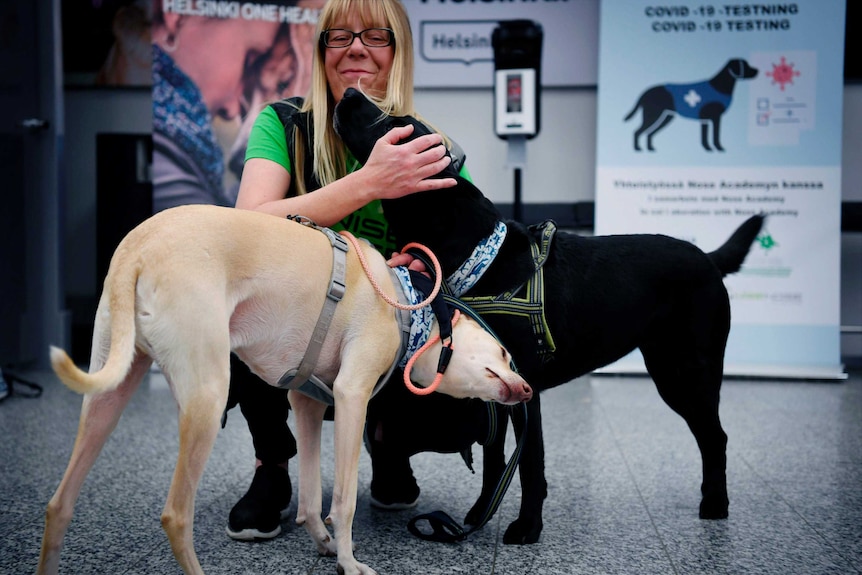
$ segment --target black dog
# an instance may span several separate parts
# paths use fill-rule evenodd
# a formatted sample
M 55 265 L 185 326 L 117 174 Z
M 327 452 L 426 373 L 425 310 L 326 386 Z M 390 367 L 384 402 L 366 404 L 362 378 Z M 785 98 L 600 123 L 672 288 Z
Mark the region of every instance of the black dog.
M 640 152 L 639 137 L 647 131 L 647 147 L 649 151 L 654 151 L 652 140 L 655 134 L 669 124 L 674 114 L 701 121 L 701 142 L 706 151 L 712 151 L 708 141 L 708 126 L 712 125 L 714 149 L 724 151 L 720 143 L 720 118 L 730 105 L 736 80 L 755 78 L 759 70 L 752 67 L 744 59 L 732 59 L 715 76 L 708 80 L 689 84 L 665 84 L 652 87 L 643 92 L 632 111 L 625 117 L 625 121 L 629 121 L 640 107 L 642 111 L 642 125 L 634 132 L 634 149 Z
M 686 420 L 699 445 L 703 464 L 701 519 L 727 518 L 726 459 L 726 435 L 721 427 L 718 410 L 725 347 L 730 325 L 730 306 L 722 277 L 739 269 L 764 221 L 756 215 L 745 222 L 722 247 L 708 255 L 688 242 L 661 235 L 646 234 L 587 237 L 558 231 L 544 259 L 544 312 L 556 349 L 549 357 L 539 353 L 530 323 L 508 314 L 482 315 L 510 350 L 522 375 L 537 390 L 548 389 L 607 365 L 639 347 L 649 372 L 665 402 Z M 430 193 L 421 193 L 383 202 L 383 208 L 399 244 L 414 241 L 425 244 L 438 256 L 446 278 L 462 264 L 478 244 L 490 236 L 502 218 L 492 203 L 450 166 L 441 175 L 458 179 L 458 186 Z M 520 464 L 522 496 L 519 518 L 509 526 L 504 536 L 505 543 L 531 543 L 537 541 L 542 528 L 542 508 L 546 493 L 539 393 L 528 404 L 527 437 Z M 540 231 L 508 220 L 506 234 L 496 258 L 469 292 L 468 296 L 495 296 L 508 291 L 516 292 L 537 273 L 531 247 Z M 349 89 L 335 111 L 335 128 L 356 158 L 364 164 L 376 140 L 394 126 L 414 124 L 413 138 L 430 131 L 413 118 L 382 116 L 380 110 L 359 92 Z M 433 439 L 411 440 L 424 423 L 416 413 L 405 419 L 403 429 L 386 429 L 399 423 L 379 410 L 386 437 L 398 437 L 397 446 L 384 452 L 372 451 L 375 471 L 410 473 L 408 457 L 420 450 L 455 452 L 479 440 L 481 423 L 467 429 L 458 437 L 448 438 L 445 445 L 435 445 Z M 479 514 L 484 510 L 505 464 L 502 439 L 485 446 L 483 491 L 464 522 L 474 525 Z M 460 407 L 456 417 L 477 417 L 468 407 Z M 451 420 L 451 412 L 436 411 L 437 420 Z M 420 412 L 423 404 L 417 401 L 408 407 Z

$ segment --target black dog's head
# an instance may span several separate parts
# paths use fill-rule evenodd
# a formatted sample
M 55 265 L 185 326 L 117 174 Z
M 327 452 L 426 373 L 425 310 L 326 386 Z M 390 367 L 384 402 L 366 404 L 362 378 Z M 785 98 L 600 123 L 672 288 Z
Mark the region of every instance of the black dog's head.
M 748 79 L 755 78 L 758 73 L 758 69 L 754 68 L 744 59 L 732 59 L 727 64 L 726 68 L 735 79 Z
M 460 176 L 453 162 L 432 178 L 454 178 L 457 185 L 438 190 L 433 193 L 417 193 L 383 201 L 383 208 L 392 233 L 400 245 L 413 241 L 424 244 L 436 253 L 446 273 L 453 273 L 469 255 L 477 243 L 490 235 L 501 216 L 495 207 L 471 181 Z M 334 110 L 334 128 L 354 157 L 362 164 L 366 163 L 376 142 L 393 128 L 412 124 L 414 130 L 410 136 L 399 143 L 404 143 L 433 132 L 428 126 L 410 116 L 398 117 L 384 114 L 376 104 L 357 90 L 349 88 Z
M 351 152 L 361 164 L 365 164 L 376 141 L 397 125 L 405 125 L 405 121 L 395 124 L 396 118 L 387 116 L 382 111 L 377 105 L 359 91 L 353 88 L 348 88 L 334 110 L 334 129 Z
M 405 143 L 432 132 L 426 125 L 410 116 L 388 116 L 371 100 L 354 88 L 348 88 L 334 110 L 334 129 L 350 151 L 361 164 L 365 164 L 376 142 L 393 128 L 409 125 L 415 126 L 412 134 L 399 143 Z M 447 168 L 442 171 L 440 177 L 457 177 L 457 172 L 453 169 Z

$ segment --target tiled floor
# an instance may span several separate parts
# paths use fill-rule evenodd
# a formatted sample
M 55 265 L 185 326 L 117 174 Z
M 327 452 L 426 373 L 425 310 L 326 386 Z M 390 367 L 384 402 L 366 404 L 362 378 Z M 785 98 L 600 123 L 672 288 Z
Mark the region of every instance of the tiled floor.
M 480 477 L 471 475 L 457 455 L 423 454 L 412 459 L 423 492 L 417 510 L 388 513 L 369 508 L 370 464 L 363 452 L 355 533 L 357 557 L 384 574 L 490 573 L 509 574 L 841 574 L 862 573 L 862 374 L 857 370 L 843 383 L 728 380 L 723 387 L 721 415 L 729 436 L 728 476 L 731 507 L 728 521 L 698 520 L 700 461 L 696 446 L 683 421 L 663 404 L 649 379 L 605 376 L 584 377 L 546 393 L 543 402 L 549 488 L 540 543 L 528 546 L 504 546 L 501 533 L 516 514 L 520 488 L 516 479 L 494 521 L 461 544 L 424 543 L 407 532 L 406 523 L 415 513 L 442 509 L 461 519 L 480 489 Z M 158 521 L 177 452 L 176 411 L 170 391 L 156 374 L 138 391 L 84 486 L 67 538 L 60 571 L 69 574 L 121 573 L 146 575 L 180 573 Z M 12 397 L 0 404 L 0 574 L 33 573 L 38 559 L 44 509 L 65 468 L 76 430 L 80 399 L 45 372 L 25 374 L 45 386 L 41 399 Z M 207 574 L 264 574 L 335 573 L 334 559 L 318 557 L 306 533 L 286 519 L 282 535 L 268 543 L 236 543 L 223 533 L 229 508 L 244 491 L 252 475 L 252 444 L 238 411 L 220 433 L 197 496 L 196 547 Z M 331 423 L 324 426 L 324 497 L 331 488 Z M 479 465 L 482 453 L 473 449 Z

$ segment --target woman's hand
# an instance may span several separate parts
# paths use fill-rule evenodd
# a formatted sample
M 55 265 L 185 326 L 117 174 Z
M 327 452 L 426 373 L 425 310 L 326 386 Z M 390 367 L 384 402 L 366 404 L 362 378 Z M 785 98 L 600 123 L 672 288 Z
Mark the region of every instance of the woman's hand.
M 393 267 L 405 266 L 410 270 L 416 271 L 430 277 L 426 267 L 423 261 L 406 252 L 405 253 L 393 252 L 392 256 L 386 262 L 389 267 Z
M 406 252 L 405 253 L 393 252 L 392 256 L 386 262 L 388 266 L 394 268 L 394 267 L 405 266 L 410 270 L 420 273 L 426 277 L 431 278 L 431 274 L 423 261 Z
M 414 129 L 412 125 L 407 126 L 394 128 L 378 140 L 362 170 L 370 181 L 375 182 L 379 199 L 395 199 L 413 193 L 440 189 L 455 186 L 457 182 L 452 178 L 431 178 L 439 173 L 451 163 L 451 158 L 446 152 L 442 137 L 438 134 L 429 134 L 399 145 L 400 141 L 410 136 Z

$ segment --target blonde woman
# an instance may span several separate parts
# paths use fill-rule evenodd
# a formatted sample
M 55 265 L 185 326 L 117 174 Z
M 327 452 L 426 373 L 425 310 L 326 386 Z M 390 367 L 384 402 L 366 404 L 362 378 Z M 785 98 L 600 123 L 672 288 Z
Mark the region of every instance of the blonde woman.
M 367 162 L 361 167 L 349 153 L 333 129 L 333 110 L 348 87 L 356 87 L 379 102 L 384 110 L 397 115 L 418 115 L 413 102 L 413 40 L 409 21 L 401 0 L 328 0 L 319 18 L 317 47 L 313 59 L 311 87 L 307 98 L 279 102 L 262 110 L 251 131 L 236 207 L 269 213 L 275 216 L 304 215 L 322 226 L 350 230 L 354 235 L 367 239 L 387 256 L 395 250 L 379 200 L 455 186 L 454 178 L 430 179 L 453 161 L 445 150 L 454 144 L 439 134 L 430 134 L 399 146 L 398 142 L 412 134 L 413 127 L 395 128 L 377 142 Z M 227 533 L 236 540 L 270 539 L 280 533 L 281 512 L 288 507 L 292 493 L 286 462 L 296 454 L 296 445 L 286 422 L 288 410 L 285 391 L 266 386 L 235 361 L 234 374 L 244 373 L 243 377 L 233 376 L 229 408 L 238 403 L 246 419 L 254 442 L 257 467 L 250 489 L 230 511 Z M 401 508 L 415 504 L 419 489 L 414 483 L 406 500 L 377 502 L 383 506 Z M 460 167 L 461 175 L 470 178 L 465 168 Z M 456 160 L 464 156 L 456 151 Z

